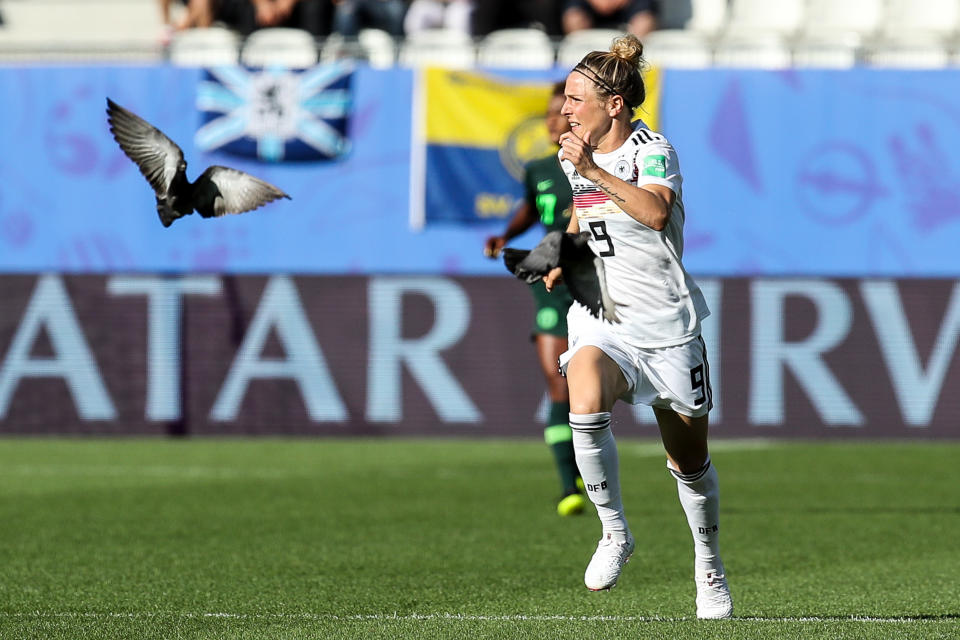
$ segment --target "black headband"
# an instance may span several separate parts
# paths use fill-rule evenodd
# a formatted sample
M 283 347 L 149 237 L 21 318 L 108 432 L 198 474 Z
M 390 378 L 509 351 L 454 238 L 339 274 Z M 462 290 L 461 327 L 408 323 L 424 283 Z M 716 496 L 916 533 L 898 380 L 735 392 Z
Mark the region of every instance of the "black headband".
M 620 92 L 616 90 L 611 86 L 595 71 L 582 63 L 578 63 L 573 70 L 583 75 L 593 82 L 601 87 L 611 94 L 618 95 L 623 99 L 625 104 L 632 109 L 633 107 Z

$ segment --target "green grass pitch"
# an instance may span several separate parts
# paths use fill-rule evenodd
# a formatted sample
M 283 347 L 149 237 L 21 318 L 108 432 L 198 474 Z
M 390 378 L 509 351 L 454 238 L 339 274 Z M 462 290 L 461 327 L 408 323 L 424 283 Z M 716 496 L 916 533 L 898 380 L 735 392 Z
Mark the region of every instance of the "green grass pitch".
M 210 440 L 0 439 L 0 638 L 438 638 L 714 639 L 737 638 L 960 638 L 960 443 L 796 443 L 717 441 L 712 445 L 722 490 L 722 544 L 738 619 L 703 623 L 694 619 L 691 540 L 658 442 L 621 437 L 620 450 L 625 503 L 638 548 L 614 590 L 592 594 L 582 586 L 582 573 L 601 530 L 594 513 L 564 520 L 555 514 L 556 480 L 547 448 L 533 440 L 289 439 Z

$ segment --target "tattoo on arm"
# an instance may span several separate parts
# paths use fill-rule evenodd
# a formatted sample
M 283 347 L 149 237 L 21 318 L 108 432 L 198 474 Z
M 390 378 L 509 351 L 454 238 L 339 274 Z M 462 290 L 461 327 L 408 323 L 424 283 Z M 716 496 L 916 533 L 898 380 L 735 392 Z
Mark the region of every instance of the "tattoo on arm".
M 601 179 L 597 179 L 594 183 L 602 190 L 606 193 L 613 199 L 620 203 L 626 203 L 626 200 L 617 193 L 614 189 L 613 185 L 607 183 Z

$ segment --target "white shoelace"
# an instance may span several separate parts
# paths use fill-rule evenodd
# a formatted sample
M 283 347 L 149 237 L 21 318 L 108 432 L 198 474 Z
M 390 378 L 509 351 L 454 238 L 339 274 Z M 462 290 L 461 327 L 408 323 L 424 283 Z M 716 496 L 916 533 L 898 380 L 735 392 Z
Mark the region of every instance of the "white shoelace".
M 628 541 L 619 542 L 603 539 L 598 546 L 598 552 L 602 547 L 604 550 L 604 558 L 607 569 L 617 569 L 623 565 L 629 555 L 629 546 Z M 616 546 L 616 553 L 611 553 L 605 549 L 611 546 Z

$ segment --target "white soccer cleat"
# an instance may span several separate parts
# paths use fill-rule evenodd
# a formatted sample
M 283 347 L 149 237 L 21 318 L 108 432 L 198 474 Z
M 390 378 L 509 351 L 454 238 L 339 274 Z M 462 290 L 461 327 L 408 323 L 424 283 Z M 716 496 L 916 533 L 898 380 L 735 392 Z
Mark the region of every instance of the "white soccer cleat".
M 696 614 L 698 619 L 724 619 L 731 618 L 733 614 L 733 603 L 724 573 L 713 571 L 709 571 L 704 574 L 695 576 L 697 591 L 696 601 L 697 609 Z
M 629 533 L 621 534 L 607 532 L 600 541 L 594 554 L 585 572 L 584 581 L 587 588 L 593 591 L 597 591 L 612 588 L 616 583 L 624 566 L 632 555 L 635 547 L 634 539 Z

